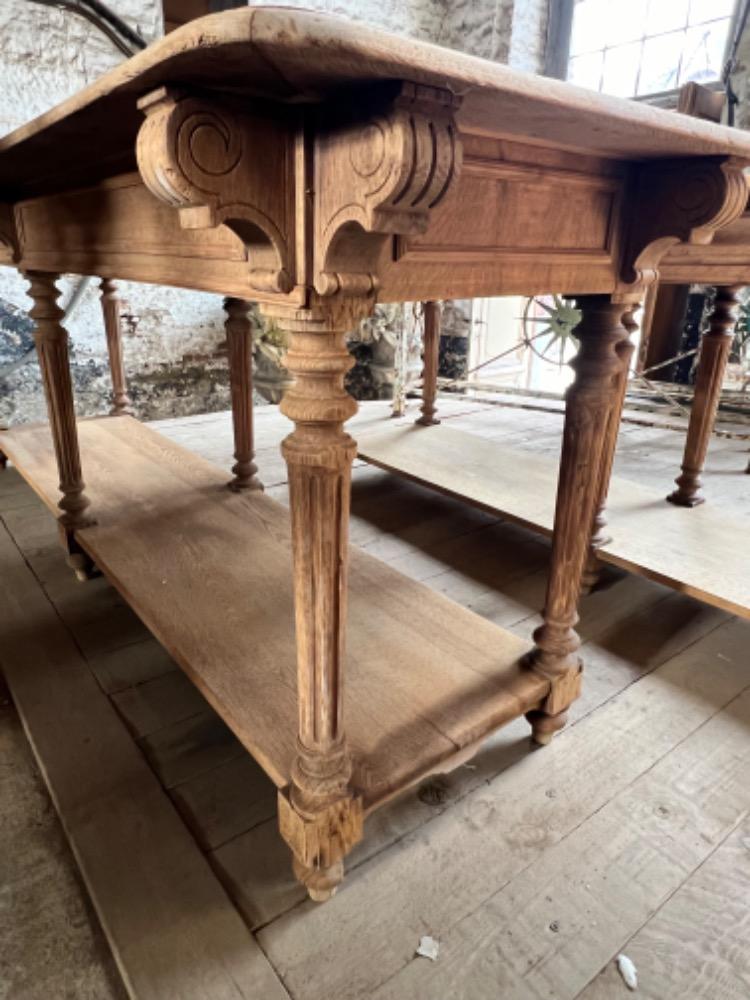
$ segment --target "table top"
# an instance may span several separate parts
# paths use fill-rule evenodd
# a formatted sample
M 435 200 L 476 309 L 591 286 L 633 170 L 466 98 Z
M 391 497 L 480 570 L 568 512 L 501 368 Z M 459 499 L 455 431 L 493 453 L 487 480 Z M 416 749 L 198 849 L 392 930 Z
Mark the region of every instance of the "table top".
M 731 155 L 750 161 L 750 134 L 623 99 L 603 95 L 433 45 L 395 36 L 337 17 L 280 7 L 238 9 L 198 19 L 161 39 L 68 100 L 0 140 L 0 188 L 6 201 L 60 189 L 61 179 L 69 173 L 94 181 L 133 167 L 135 137 L 144 117 L 135 105 L 139 97 L 161 85 L 183 86 L 193 91 L 227 92 L 236 96 L 257 96 L 285 103 L 321 102 L 363 85 L 403 80 L 449 89 L 463 98 L 457 121 L 461 130 L 491 136 L 510 137 L 559 149 L 577 149 L 627 161 L 657 158 Z

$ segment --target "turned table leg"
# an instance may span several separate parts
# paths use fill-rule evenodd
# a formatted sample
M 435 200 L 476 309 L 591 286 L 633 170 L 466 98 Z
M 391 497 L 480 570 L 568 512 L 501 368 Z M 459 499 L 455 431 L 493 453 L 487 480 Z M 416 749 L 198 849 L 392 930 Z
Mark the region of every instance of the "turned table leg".
M 718 286 L 709 328 L 702 338 L 694 393 L 682 466 L 682 473 L 675 481 L 678 488 L 666 498 L 678 506 L 693 507 L 705 501 L 701 491 L 701 477 L 715 420 L 727 362 L 732 341 L 740 286 Z
M 133 414 L 132 403 L 128 395 L 123 356 L 120 305 L 116 284 L 111 279 L 103 278 L 100 283 L 101 299 L 112 384 L 112 393 L 113 405 L 109 413 L 113 416 Z
M 611 539 L 607 531 L 606 504 L 618 439 L 622 412 L 626 395 L 631 361 L 634 351 L 634 346 L 628 338 L 618 342 L 616 350 L 622 367 L 612 381 L 613 407 L 608 420 L 606 437 L 599 474 L 597 496 L 588 553 L 583 575 L 581 589 L 582 593 L 589 593 L 600 577 L 600 566 L 596 551 Z M 640 305 L 631 303 L 625 306 L 621 321 L 629 339 L 638 326 L 633 317 Z
M 262 490 L 263 486 L 257 475 L 257 466 L 254 461 L 253 400 L 253 359 L 252 326 L 249 316 L 251 303 L 242 299 L 227 297 L 224 301 L 224 308 L 227 315 L 225 322 L 229 359 L 230 385 L 235 450 L 234 455 L 236 461 L 232 469 L 235 478 L 228 485 L 235 491 Z
M 559 475 L 550 569 L 543 623 L 534 633 L 535 647 L 529 658 L 529 667 L 551 680 L 550 693 L 541 708 L 527 714 L 535 741 L 544 745 L 566 723 L 568 707 L 580 692 L 581 663 L 578 654 L 580 639 L 574 628 L 578 620 L 577 605 L 594 512 L 600 485 L 600 470 L 608 435 L 609 419 L 613 406 L 612 382 L 621 369 L 622 361 L 616 347 L 627 335 L 620 321 L 624 306 L 610 302 L 609 296 L 594 295 L 577 298 L 583 317 L 575 332 L 581 346 L 573 363 L 575 378 L 566 395 L 566 412 Z
M 342 424 L 356 413 L 357 405 L 344 389 L 344 376 L 353 363 L 345 348 L 345 321 L 312 318 L 309 312 L 277 319 L 292 335 L 286 364 L 296 379 L 282 401 L 281 410 L 296 426 L 281 446 L 288 465 L 292 534 L 297 654 L 298 718 L 298 752 L 293 764 L 291 787 L 279 794 L 280 832 L 293 851 L 295 872 L 314 900 L 327 900 L 343 877 L 343 858 L 362 836 L 362 800 L 349 789 L 352 767 L 346 741 L 343 716 L 344 646 L 347 604 L 348 528 L 352 465 L 357 446 Z
M 43 381 L 52 436 L 60 479 L 61 498 L 58 505 L 62 513 L 59 520 L 63 542 L 68 552 L 69 562 L 79 578 L 87 578 L 87 559 L 75 543 L 74 532 L 95 523 L 87 512 L 89 501 L 84 492 L 69 361 L 68 333 L 61 323 L 63 311 L 56 302 L 60 294 L 56 286 L 58 275 L 41 272 L 28 271 L 26 276 L 30 283 L 29 295 L 34 302 L 30 314 L 35 323 L 34 337 Z
M 424 306 L 424 337 L 421 416 L 414 422 L 419 425 L 428 426 L 439 424 L 440 420 L 436 416 L 437 379 L 438 375 L 440 335 L 440 304 L 435 301 L 425 301 Z

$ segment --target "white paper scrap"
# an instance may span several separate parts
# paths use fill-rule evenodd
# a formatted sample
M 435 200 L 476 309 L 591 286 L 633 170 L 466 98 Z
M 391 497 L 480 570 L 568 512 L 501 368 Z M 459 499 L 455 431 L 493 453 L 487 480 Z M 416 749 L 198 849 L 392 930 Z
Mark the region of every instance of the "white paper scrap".
M 439 952 L 439 942 L 430 936 L 423 936 L 420 940 L 416 953 L 419 956 L 427 958 L 433 961 L 437 960 Z
M 634 991 L 638 989 L 637 971 L 636 967 L 630 958 L 624 954 L 619 954 L 616 959 L 618 971 L 626 985 L 629 989 Z

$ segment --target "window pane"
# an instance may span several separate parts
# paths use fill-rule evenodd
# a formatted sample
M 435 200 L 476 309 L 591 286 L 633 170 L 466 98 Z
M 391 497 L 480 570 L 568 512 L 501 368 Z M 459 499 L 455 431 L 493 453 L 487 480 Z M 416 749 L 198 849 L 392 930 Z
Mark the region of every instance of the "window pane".
M 577 55 L 599 49 L 604 46 L 610 7 L 608 0 L 579 0 L 575 7 L 571 38 L 571 55 Z
M 731 16 L 735 5 L 735 0 L 691 0 L 690 5 L 689 24 L 694 25 L 706 21 Z
M 643 54 L 637 94 L 651 94 L 677 88 L 680 62 L 683 46 L 685 42 L 685 31 L 679 31 L 646 39 L 643 45 Z
M 688 0 L 650 0 L 648 15 L 646 21 L 646 34 L 651 35 L 671 31 L 685 26 L 687 22 L 688 8 Z
M 698 82 L 716 80 L 721 77 L 726 39 L 729 27 L 729 19 L 724 19 L 688 29 L 687 33 L 680 77 L 680 84 L 690 81 Z
M 645 27 L 648 4 L 649 0 L 615 0 L 609 7 L 606 25 L 606 33 L 604 41 L 599 43 L 614 47 L 641 38 L 646 34 Z
M 635 95 L 642 43 L 640 41 L 635 43 L 616 47 L 605 52 L 602 90 L 606 93 L 626 97 L 631 97 Z
M 569 61 L 568 81 L 583 87 L 594 90 L 600 90 L 603 52 L 599 51 L 574 58 Z

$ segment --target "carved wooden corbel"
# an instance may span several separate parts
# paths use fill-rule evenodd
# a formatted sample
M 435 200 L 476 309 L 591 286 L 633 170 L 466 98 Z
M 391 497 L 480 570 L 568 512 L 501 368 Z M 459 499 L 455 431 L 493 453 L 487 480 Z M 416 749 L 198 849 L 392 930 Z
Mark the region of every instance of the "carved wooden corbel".
M 162 87 L 138 101 L 146 117 L 137 139 L 137 159 L 143 181 L 157 198 L 179 209 L 181 226 L 187 229 L 213 228 L 223 223 L 243 241 L 251 263 L 249 285 L 257 291 L 288 293 L 296 284 L 293 253 L 294 213 L 294 157 L 293 136 L 283 122 L 257 114 L 251 114 Z
M 626 204 L 628 215 L 618 290 L 620 294 L 643 290 L 658 279 L 658 264 L 668 249 L 678 243 L 709 244 L 716 231 L 730 224 L 744 212 L 748 202 L 748 185 L 742 163 L 732 158 L 708 158 L 637 164 L 630 196 Z
M 346 115 L 323 123 L 316 133 L 314 163 L 315 216 L 314 221 L 314 285 L 319 295 L 366 295 L 377 289 L 377 263 L 384 246 L 392 235 L 418 236 L 427 230 L 430 210 L 442 201 L 458 174 L 461 163 L 461 146 L 455 121 L 459 99 L 449 91 L 404 82 L 388 104 L 372 115 L 347 121 Z

